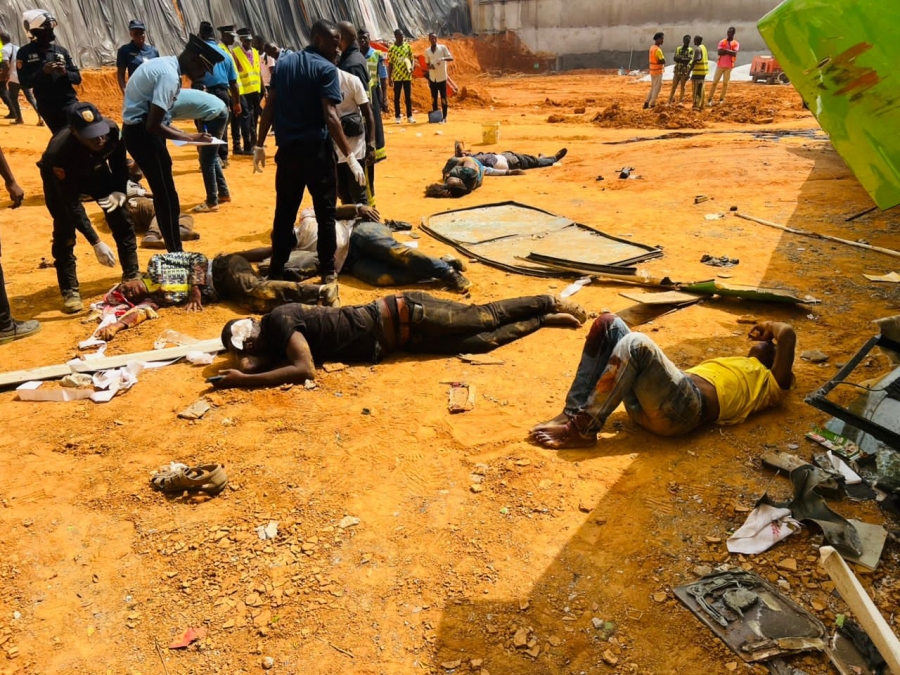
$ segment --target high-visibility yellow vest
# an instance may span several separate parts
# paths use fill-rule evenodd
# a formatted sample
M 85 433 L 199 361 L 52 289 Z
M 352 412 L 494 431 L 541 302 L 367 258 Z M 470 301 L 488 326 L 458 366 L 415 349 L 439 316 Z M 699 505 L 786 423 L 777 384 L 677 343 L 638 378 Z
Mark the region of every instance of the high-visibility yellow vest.
M 237 65 L 234 54 L 231 47 L 227 46 L 223 43 L 219 41 L 218 46 L 228 54 L 232 60 L 236 71 L 238 70 Z M 243 86 L 239 76 L 237 84 L 239 95 L 243 95 L 244 93 Z
M 252 64 L 242 48 L 238 47 L 232 52 L 234 56 L 240 82 L 243 94 L 261 92 L 261 84 L 260 57 L 258 52 L 255 48 L 251 48 Z
M 709 71 L 708 51 L 706 45 L 701 44 L 695 48 L 695 53 L 698 48 L 702 55 L 700 60 L 696 61 L 691 74 L 692 77 L 706 76 Z

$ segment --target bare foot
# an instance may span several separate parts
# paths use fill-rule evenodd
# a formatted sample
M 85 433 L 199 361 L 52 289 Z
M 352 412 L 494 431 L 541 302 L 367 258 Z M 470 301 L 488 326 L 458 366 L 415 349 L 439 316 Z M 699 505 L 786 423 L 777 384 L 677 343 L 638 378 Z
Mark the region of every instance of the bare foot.
M 569 418 L 564 411 L 551 419 L 537 425 L 531 428 L 530 433 L 534 434 L 545 429 L 563 426 L 569 423 Z
M 578 319 L 580 324 L 585 322 L 587 318 L 587 312 L 582 306 L 572 301 L 563 299 L 556 295 L 555 300 L 555 304 L 553 308 L 556 313 L 562 313 L 571 315 Z
M 556 326 L 576 328 L 581 326 L 582 322 L 577 318 L 571 314 L 565 313 L 552 313 L 543 315 L 543 325 L 548 326 Z
M 570 422 L 569 424 L 559 427 L 550 427 L 532 434 L 533 440 L 544 447 L 551 449 L 591 447 L 596 445 L 596 436 L 586 439 L 579 435 Z

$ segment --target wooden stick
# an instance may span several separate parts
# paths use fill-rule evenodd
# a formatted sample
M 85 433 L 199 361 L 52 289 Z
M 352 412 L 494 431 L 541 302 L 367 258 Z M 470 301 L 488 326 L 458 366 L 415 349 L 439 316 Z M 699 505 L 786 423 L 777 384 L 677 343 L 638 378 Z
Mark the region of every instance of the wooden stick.
M 868 214 L 878 209 L 878 207 L 874 206 L 856 214 L 848 217 L 845 220 L 845 222 L 851 222 Z
M 836 589 L 853 612 L 858 621 L 875 645 L 893 673 L 900 673 L 900 642 L 854 574 L 833 547 L 825 546 L 820 548 L 820 561 L 834 583 Z
M 900 251 L 885 248 L 848 240 L 833 236 L 789 227 L 776 223 L 738 212 L 734 214 L 740 218 L 797 235 L 837 242 L 854 247 L 877 252 L 894 257 L 900 258 Z
M 337 651 L 352 658 L 355 658 L 355 655 L 351 652 L 342 648 L 323 638 L 316 636 L 322 642 L 331 647 Z
M 160 659 L 164 669 L 165 675 L 169 675 L 169 672 L 167 668 L 161 648 L 155 637 L 154 639 L 155 647 Z

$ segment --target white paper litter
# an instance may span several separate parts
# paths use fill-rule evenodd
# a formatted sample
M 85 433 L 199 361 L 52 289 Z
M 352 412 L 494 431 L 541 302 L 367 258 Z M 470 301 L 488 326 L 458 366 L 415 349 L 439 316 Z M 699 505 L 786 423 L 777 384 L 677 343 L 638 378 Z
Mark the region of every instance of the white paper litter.
M 193 365 L 208 365 L 212 364 L 214 360 L 214 354 L 197 351 L 192 351 L 185 356 L 186 360 Z
M 199 340 L 190 336 L 182 334 L 172 329 L 166 329 L 154 342 L 154 349 L 159 350 L 167 347 L 168 343 L 178 346 L 186 346 L 198 343 Z
M 89 389 L 76 389 L 64 387 L 59 389 L 41 388 L 43 381 L 31 381 L 21 384 L 16 390 L 21 401 L 67 402 L 75 400 L 89 399 L 97 403 L 104 403 L 109 401 L 120 392 L 125 392 L 138 382 L 138 376 L 145 370 L 161 368 L 176 363 L 178 359 L 169 361 L 161 362 L 147 362 L 131 361 L 124 367 L 100 371 L 93 374 L 92 379 L 94 388 L 101 391 Z M 68 363 L 81 363 L 80 359 L 74 359 Z
M 785 508 L 778 508 L 767 504 L 763 504 L 755 508 L 748 516 L 745 522 L 726 542 L 728 551 L 733 553 L 752 554 L 764 552 L 780 541 L 801 529 L 801 524 L 791 516 L 790 510 Z
M 571 296 L 578 292 L 582 287 L 591 283 L 591 277 L 584 277 L 579 279 L 568 286 L 560 293 L 560 298 L 566 298 Z
M 855 472 L 840 458 L 834 455 L 831 450 L 828 449 L 827 456 L 833 468 L 843 476 L 847 485 L 852 485 L 861 483 L 862 481 L 861 477 Z
M 275 521 L 270 521 L 267 526 L 259 526 L 255 528 L 258 535 L 261 540 L 271 540 L 276 538 L 278 533 L 278 523 Z

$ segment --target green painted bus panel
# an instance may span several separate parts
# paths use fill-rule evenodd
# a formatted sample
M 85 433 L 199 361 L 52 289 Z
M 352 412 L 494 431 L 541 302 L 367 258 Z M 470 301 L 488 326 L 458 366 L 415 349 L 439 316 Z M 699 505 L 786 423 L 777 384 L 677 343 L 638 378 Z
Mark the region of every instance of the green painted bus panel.
M 880 208 L 887 209 L 900 203 L 900 73 L 900 2 L 892 0 L 786 0 L 758 22 L 760 32 L 787 75 L 831 139 L 833 145 Z

